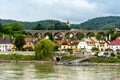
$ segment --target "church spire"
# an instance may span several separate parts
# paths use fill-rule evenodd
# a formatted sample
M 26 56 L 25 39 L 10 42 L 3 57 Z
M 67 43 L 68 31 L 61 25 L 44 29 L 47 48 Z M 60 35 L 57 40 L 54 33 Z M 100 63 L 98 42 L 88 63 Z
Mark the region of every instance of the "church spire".
M 70 24 L 68 20 L 66 24 L 70 27 Z

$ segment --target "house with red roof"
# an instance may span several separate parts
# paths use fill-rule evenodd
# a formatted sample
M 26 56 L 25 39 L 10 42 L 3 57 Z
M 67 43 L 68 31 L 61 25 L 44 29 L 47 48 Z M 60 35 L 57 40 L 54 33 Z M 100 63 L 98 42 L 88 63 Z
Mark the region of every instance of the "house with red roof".
M 34 50 L 35 45 L 38 40 L 37 38 L 25 38 L 25 42 L 26 44 L 22 47 L 24 48 L 28 48 L 26 49 L 30 50 L 28 49 L 33 50 Z M 29 49 L 31 48 L 29 47 L 33 48 L 31 49 Z
M 109 43 L 108 48 L 114 50 L 112 51 L 116 51 L 120 49 L 120 37 L 117 37 L 117 38 Z

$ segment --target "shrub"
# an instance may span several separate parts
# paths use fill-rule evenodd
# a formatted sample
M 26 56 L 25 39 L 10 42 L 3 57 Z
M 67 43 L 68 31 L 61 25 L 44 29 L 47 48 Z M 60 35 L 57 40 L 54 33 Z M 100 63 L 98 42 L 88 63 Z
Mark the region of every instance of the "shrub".
M 120 52 L 117 53 L 117 58 L 119 58 L 120 60 Z
M 115 57 L 115 56 L 114 52 L 112 52 L 110 53 L 111 57 Z

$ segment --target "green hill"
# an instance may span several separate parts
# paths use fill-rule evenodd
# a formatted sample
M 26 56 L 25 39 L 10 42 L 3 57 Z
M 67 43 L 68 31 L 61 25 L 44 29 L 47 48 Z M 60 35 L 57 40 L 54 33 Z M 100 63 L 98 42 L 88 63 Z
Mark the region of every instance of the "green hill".
M 120 26 L 120 17 L 118 16 L 109 16 L 107 17 L 100 17 L 92 19 L 89 20 L 78 25 L 77 26 L 78 28 L 82 28 L 85 29 L 83 28 L 90 29 L 95 29 L 93 30 L 98 29 L 109 29 L 115 26 Z
M 32 26 L 36 26 L 36 25 L 40 24 L 45 27 L 46 27 L 50 24 L 61 23 L 63 23 L 57 20 L 45 20 L 32 22 L 25 22 L 13 20 L 0 19 L 1 24 L 6 24 L 14 22 L 18 22 L 23 24 L 26 30 L 27 29 L 31 29 Z
M 98 29 L 109 29 L 115 26 L 120 26 L 120 16 L 110 16 L 106 17 L 100 17 L 91 19 L 80 24 L 71 24 L 71 28 L 84 29 L 95 29 L 93 30 Z M 57 20 L 46 20 L 31 22 L 25 22 L 13 20 L 10 20 L 0 19 L 0 21 L 2 24 L 6 24 L 14 22 L 18 22 L 23 24 L 26 30 L 27 29 L 31 29 L 32 26 L 35 26 L 39 24 L 43 26 L 41 27 L 45 27 L 47 30 L 48 25 L 60 23 L 64 24 L 66 22 L 62 22 Z

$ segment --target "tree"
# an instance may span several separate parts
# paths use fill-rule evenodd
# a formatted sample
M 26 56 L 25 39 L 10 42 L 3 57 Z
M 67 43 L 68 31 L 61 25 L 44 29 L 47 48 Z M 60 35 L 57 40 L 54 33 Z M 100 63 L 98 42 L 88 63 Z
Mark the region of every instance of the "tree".
M 13 31 L 22 31 L 24 29 L 24 25 L 23 24 L 18 22 L 15 22 L 11 24 L 12 30 Z
M 36 59 L 47 59 L 51 57 L 51 52 L 54 51 L 55 51 L 56 45 L 55 43 L 48 39 L 43 39 L 39 41 L 38 41 L 36 45 L 35 46 L 35 50 L 34 48 L 35 51 Z
M 1 23 L 0 24 L 0 32 L 3 32 L 3 27 Z
M 90 50 L 95 51 L 99 51 L 99 48 L 94 47 Z
M 83 33 L 77 33 L 76 35 L 77 39 L 81 40 L 82 39 L 85 37 Z
M 108 37 L 110 35 L 111 36 L 111 40 L 113 40 L 119 36 L 119 34 L 117 33 L 115 33 L 115 28 L 112 28 L 112 30 L 111 28 L 107 34 Z
M 10 34 L 14 32 L 15 31 L 23 31 L 24 29 L 24 25 L 20 23 L 16 22 L 12 22 L 14 23 L 10 23 L 3 25 L 3 32 L 7 34 Z
M 49 24 L 48 26 L 48 30 L 54 30 L 55 24 Z
M 25 40 L 24 36 L 20 36 L 22 35 L 18 36 L 17 36 L 14 43 L 17 49 L 19 50 L 23 49 L 23 47 L 25 44 Z
M 102 38 L 103 35 L 101 34 L 97 34 L 96 37 L 97 41 L 98 40 L 101 38 Z
M 38 26 L 32 26 L 31 30 L 32 29 L 33 30 L 45 30 L 47 29 L 40 24 L 36 25 Z
M 94 37 L 96 35 L 92 32 L 91 32 L 87 34 L 87 37 Z
M 54 29 L 55 30 L 70 30 L 70 28 L 67 24 L 63 23 L 56 23 Z

